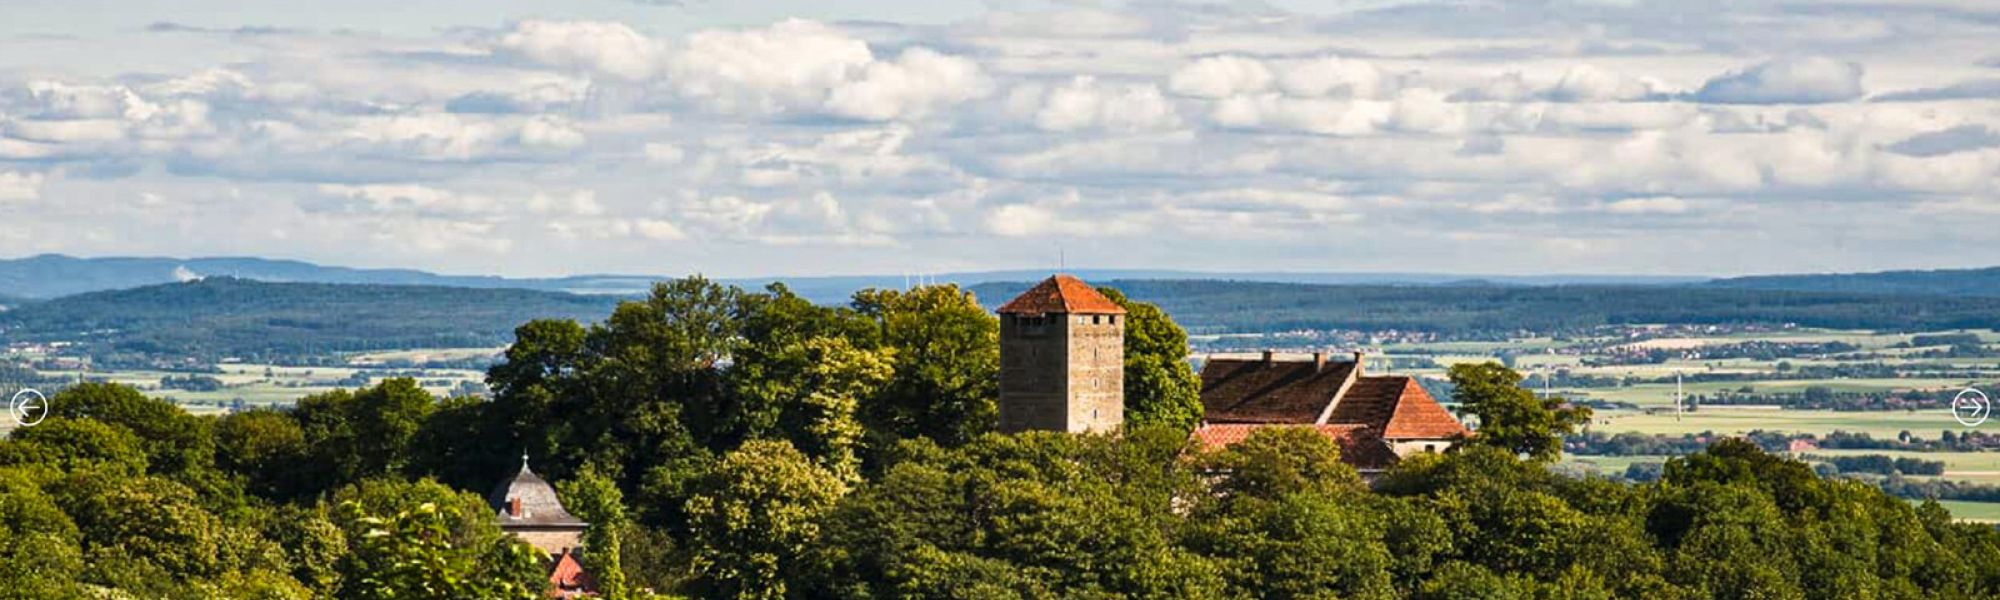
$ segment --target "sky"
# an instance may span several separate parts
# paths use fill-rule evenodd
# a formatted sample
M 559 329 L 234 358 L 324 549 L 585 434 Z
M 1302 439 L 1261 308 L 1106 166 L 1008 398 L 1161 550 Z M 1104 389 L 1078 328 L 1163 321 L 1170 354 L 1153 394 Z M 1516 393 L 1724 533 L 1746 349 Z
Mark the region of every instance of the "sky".
M 1066 267 L 1286 271 L 1715 275 L 2000 266 L 2000 4 L 1989 1 L 1354 1 L 704 0 L 0 1 L 0 259 L 53 252 L 82 256 L 265 256 L 340 265 L 524 276 L 612 273 L 736 276 L 917 273 Z

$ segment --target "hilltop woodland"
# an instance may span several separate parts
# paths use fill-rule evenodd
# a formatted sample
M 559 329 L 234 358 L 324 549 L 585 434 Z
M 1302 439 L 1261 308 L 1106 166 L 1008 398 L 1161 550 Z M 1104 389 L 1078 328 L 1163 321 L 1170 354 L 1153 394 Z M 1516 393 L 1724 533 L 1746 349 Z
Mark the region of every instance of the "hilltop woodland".
M 1485 433 L 1448 454 L 1414 456 L 1370 486 L 1338 459 L 1338 447 L 1305 429 L 1268 429 L 1225 451 L 1195 451 L 1186 440 L 1199 414 L 1197 381 L 1183 360 L 1186 335 L 1156 308 L 1130 302 L 1130 427 L 1120 435 L 994 434 L 997 321 L 953 286 L 858 293 L 848 307 L 818 307 L 777 286 L 753 293 L 689 278 L 664 284 L 594 326 L 554 319 L 527 323 L 490 377 L 493 399 L 436 399 L 405 379 L 302 398 L 294 408 L 197 417 L 124 386 L 74 385 L 54 398 L 54 416 L 0 441 L 0 597 L 458 599 L 540 597 L 543 567 L 529 549 L 501 533 L 479 494 L 513 473 L 525 451 L 590 528 L 585 561 L 611 599 L 664 595 L 710 598 L 1991 598 L 2000 592 L 2000 531 L 1956 522 L 1935 502 L 1912 506 L 1862 483 L 1823 479 L 1806 466 L 1732 439 L 1667 463 L 1656 483 L 1558 477 L 1546 468 L 1584 412 L 1545 403 L 1519 387 L 1519 375 L 1493 364 L 1454 369 L 1455 397 L 1483 421 Z

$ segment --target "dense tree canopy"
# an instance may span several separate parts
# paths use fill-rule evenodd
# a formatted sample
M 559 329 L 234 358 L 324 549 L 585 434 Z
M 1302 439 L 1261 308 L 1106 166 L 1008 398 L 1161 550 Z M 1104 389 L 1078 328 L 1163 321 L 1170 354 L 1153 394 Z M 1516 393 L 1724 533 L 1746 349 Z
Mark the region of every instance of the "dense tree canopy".
M 515 470 L 525 450 L 575 513 L 591 521 L 582 555 L 610 598 L 669 594 L 737 598 L 1986 598 L 2000 596 L 2000 561 L 1966 559 L 2000 555 L 2000 529 L 1955 521 L 1935 501 L 1915 506 L 1857 482 L 1823 478 L 1803 463 L 1730 439 L 1666 464 L 1657 483 L 1635 484 L 1560 475 L 1547 468 L 1561 434 L 1583 414 L 1519 389 L 1518 375 L 1492 364 L 1453 368 L 1458 399 L 1483 422 L 1477 437 L 1445 454 L 1412 456 L 1369 483 L 1339 459 L 1341 447 L 1311 428 L 1266 428 L 1225 449 L 1197 448 L 1173 418 L 1136 419 L 1122 432 L 1098 435 L 992 433 L 995 323 L 964 292 L 948 287 L 862 293 L 851 307 L 813 306 L 778 286 L 754 294 L 694 278 L 662 284 L 647 301 L 624 304 L 605 324 L 530 321 L 491 377 L 497 393 L 489 400 L 432 398 L 408 379 L 310 396 L 293 408 L 197 417 L 121 385 L 76 385 L 52 398 L 52 417 L 0 439 L 0 598 L 540 598 L 545 592 L 548 561 L 501 531 L 480 493 Z M 1144 355 L 1179 356 L 1164 315 L 1129 346 Z

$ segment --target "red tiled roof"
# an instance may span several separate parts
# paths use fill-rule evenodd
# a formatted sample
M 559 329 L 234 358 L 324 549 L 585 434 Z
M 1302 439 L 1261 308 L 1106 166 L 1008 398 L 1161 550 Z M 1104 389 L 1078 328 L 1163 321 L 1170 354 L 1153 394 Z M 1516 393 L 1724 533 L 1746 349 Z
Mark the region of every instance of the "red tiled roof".
M 1446 439 L 1468 433 L 1461 423 L 1425 392 L 1421 385 L 1408 376 L 1371 376 L 1357 379 L 1333 410 L 1328 423 L 1368 425 L 1381 432 L 1382 437 L 1389 440 L 1412 439 Z
M 1213 423 L 1285 423 L 1308 424 L 1316 422 L 1324 410 L 1333 400 L 1354 369 L 1354 362 L 1328 362 L 1322 369 L 1310 361 L 1245 359 L 1210 359 L 1203 364 L 1201 396 L 1206 421 Z
M 1125 310 L 1086 283 L 1072 276 L 1058 274 L 1047 279 L 999 307 L 996 312 L 1006 314 L 1125 314 Z
M 573 597 L 579 594 L 595 593 L 594 583 L 572 550 L 566 549 L 558 557 L 549 575 L 549 581 L 556 597 Z
M 1310 427 L 1339 445 L 1341 460 L 1360 470 L 1381 470 L 1393 465 L 1398 459 L 1392 448 L 1369 427 L 1362 425 L 1307 425 L 1234 423 L 1230 424 L 1205 424 L 1189 434 L 1202 451 L 1220 450 L 1241 442 L 1257 429 L 1271 427 Z

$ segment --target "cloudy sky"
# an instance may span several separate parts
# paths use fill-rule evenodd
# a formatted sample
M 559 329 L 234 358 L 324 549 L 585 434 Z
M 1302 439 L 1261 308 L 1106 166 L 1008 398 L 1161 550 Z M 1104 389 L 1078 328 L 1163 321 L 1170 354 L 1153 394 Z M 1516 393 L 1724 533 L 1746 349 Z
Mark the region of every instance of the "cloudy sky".
M 742 276 L 1072 267 L 1513 273 L 1723 274 L 2000 265 L 2000 5 L 1989 1 L 1346 1 L 676 0 L 350 0 L 331 2 L 0 0 L 0 255 L 258 255 L 339 264 L 526 276 L 602 272 Z

